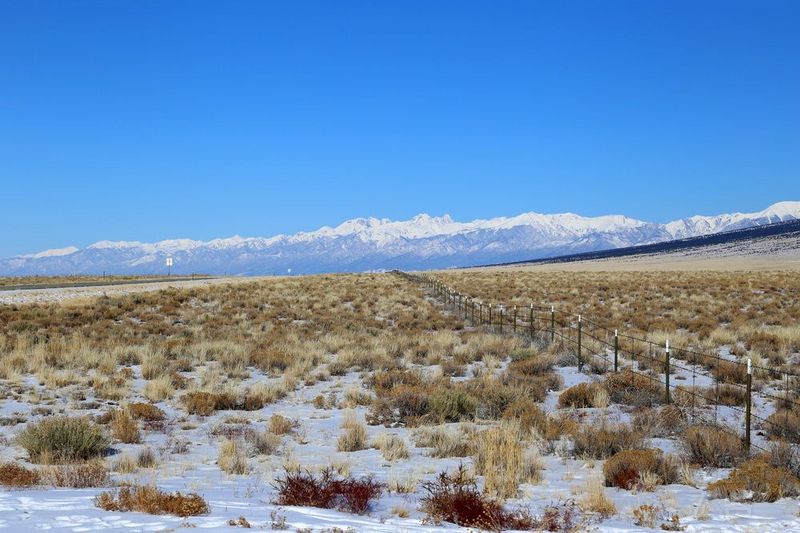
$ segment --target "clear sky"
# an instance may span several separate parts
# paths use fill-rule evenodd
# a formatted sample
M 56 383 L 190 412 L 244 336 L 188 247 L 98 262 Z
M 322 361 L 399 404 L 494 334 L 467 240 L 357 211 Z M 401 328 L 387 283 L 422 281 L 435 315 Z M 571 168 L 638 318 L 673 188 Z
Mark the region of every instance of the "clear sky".
M 459 220 L 534 212 L 618 213 L 660 222 L 689 215 L 759 210 L 778 200 L 800 200 L 800 2 L 752 1 L 440 1 L 154 1 L 0 0 L 0 257 L 105 239 L 150 241 L 182 237 L 264 236 L 314 229 L 359 216 L 406 218 L 419 213 L 448 214 Z

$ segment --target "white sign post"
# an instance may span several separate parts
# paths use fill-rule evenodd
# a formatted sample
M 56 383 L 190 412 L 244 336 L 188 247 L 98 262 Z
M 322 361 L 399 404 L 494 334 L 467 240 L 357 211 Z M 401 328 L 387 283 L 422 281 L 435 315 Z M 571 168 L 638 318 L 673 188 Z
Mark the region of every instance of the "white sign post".
M 173 265 L 173 258 L 171 257 L 167 257 L 166 260 L 166 265 L 168 268 L 168 277 L 172 276 L 171 275 L 171 268 Z

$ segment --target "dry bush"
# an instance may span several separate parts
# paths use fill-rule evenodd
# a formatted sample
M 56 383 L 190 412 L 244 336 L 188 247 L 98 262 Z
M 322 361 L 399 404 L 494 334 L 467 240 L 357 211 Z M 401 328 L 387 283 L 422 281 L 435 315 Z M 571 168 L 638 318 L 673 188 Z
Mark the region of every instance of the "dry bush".
M 352 413 L 348 413 L 345 417 L 342 424 L 343 433 L 339 437 L 337 441 L 337 450 L 341 452 L 350 452 L 362 450 L 366 448 L 366 438 L 367 434 L 366 429 L 355 417 Z
M 379 450 L 386 461 L 394 462 L 400 459 L 405 459 L 409 457 L 409 450 L 404 439 L 394 434 L 386 433 L 382 433 L 375 437 L 372 442 L 372 447 Z
M 719 498 L 725 498 L 736 501 L 773 502 L 785 497 L 795 497 L 800 495 L 800 480 L 787 469 L 773 466 L 761 458 L 757 458 L 743 463 L 731 472 L 727 478 L 708 484 L 708 490 L 712 497 Z
M 276 435 L 286 435 L 292 433 L 298 426 L 298 422 L 278 414 L 273 414 L 270 418 L 268 428 L 269 433 Z
M 578 503 L 582 511 L 596 513 L 603 518 L 607 518 L 616 514 L 617 509 L 614 503 L 605 493 L 602 480 L 596 477 L 588 480 L 583 490 L 583 495 Z
M 730 384 L 721 384 L 716 387 L 711 387 L 705 390 L 703 394 L 707 402 L 729 406 L 745 406 L 747 397 L 745 386 Z
M 666 405 L 659 408 L 654 408 L 646 407 L 636 410 L 633 414 L 632 426 L 637 428 L 644 435 L 651 438 L 656 437 L 663 438 L 670 437 L 683 432 L 688 422 L 687 418 L 682 410 L 674 405 Z
M 141 437 L 137 423 L 128 413 L 126 410 L 117 410 L 113 413 L 110 425 L 112 435 L 115 439 L 123 443 L 137 443 L 141 441 Z
M 305 506 L 330 509 L 334 508 L 351 513 L 364 514 L 369 511 L 373 501 L 381 496 L 385 488 L 383 484 L 376 482 L 370 477 L 357 478 L 337 476 L 330 467 L 322 470 L 318 476 L 308 471 L 285 471 L 283 476 L 276 479 L 273 485 L 278 493 L 274 503 L 278 505 Z
M 522 432 L 532 436 L 545 434 L 548 423 L 548 419 L 545 413 L 536 403 L 531 400 L 523 398 L 518 400 L 511 404 L 504 410 L 501 419 L 508 421 L 513 421 L 518 424 Z
M 746 457 L 746 452 L 740 438 L 724 428 L 710 425 L 690 426 L 683 434 L 681 438 L 681 444 L 690 461 L 699 465 L 724 468 L 733 466 Z
M 136 460 L 136 465 L 141 468 L 153 468 L 157 467 L 159 463 L 156 455 L 154 451 L 149 446 L 140 450 L 137 455 Z
M 99 461 L 92 461 L 87 463 L 52 466 L 45 467 L 42 471 L 42 480 L 48 485 L 63 488 L 83 488 L 104 487 L 109 486 L 111 482 L 108 469 L 104 463 Z
M 605 379 L 605 386 L 608 391 L 611 401 L 615 403 L 636 406 L 650 406 L 658 404 L 662 402 L 664 397 L 664 387 L 655 381 L 641 374 L 627 370 L 621 372 L 608 374 Z
M 127 411 L 134 420 L 141 420 L 149 422 L 161 421 L 166 418 L 165 412 L 153 404 L 147 403 L 129 403 L 126 408 Z
M 655 484 L 661 485 L 674 483 L 678 478 L 678 467 L 675 461 L 668 457 L 664 457 L 660 450 L 650 449 L 637 449 L 618 452 L 606 460 L 603 467 L 603 472 L 606 486 L 627 489 L 653 490 Z M 651 476 L 653 483 L 648 483 L 647 476 Z
M 232 475 L 246 475 L 250 470 L 246 454 L 241 445 L 237 441 L 225 439 L 220 445 L 219 450 L 217 463 L 221 470 Z
M 164 492 L 152 486 L 133 485 L 120 488 L 118 491 L 100 493 L 95 499 L 96 506 L 107 511 L 122 512 L 134 511 L 157 515 L 166 514 L 182 517 L 203 515 L 209 513 L 209 507 L 205 500 L 199 495 L 192 493 L 184 495 L 179 492 L 173 493 Z
M 246 435 L 246 438 L 252 447 L 255 453 L 261 455 L 273 455 L 278 451 L 282 443 L 281 436 L 270 432 L 264 433 L 254 433 L 249 436 Z
M 496 501 L 480 493 L 473 479 L 461 465 L 451 474 L 442 471 L 435 480 L 423 483 L 422 486 L 426 494 L 420 501 L 422 511 L 427 515 L 426 522 L 436 525 L 446 521 L 460 526 L 495 531 L 506 529 L 525 530 L 532 530 L 540 524 L 526 511 L 508 512 Z
M 26 428 L 17 436 L 17 443 L 27 451 L 31 461 L 39 463 L 66 463 L 91 459 L 101 456 L 108 448 L 110 443 L 100 427 L 85 418 L 75 418 L 59 416 L 46 418 L 28 424 Z
M 36 470 L 32 470 L 14 463 L 3 463 L 0 467 L 0 486 L 12 488 L 24 488 L 38 485 L 40 481 L 40 475 Z
M 785 408 L 777 410 L 769 416 L 763 425 L 770 437 L 775 438 L 783 439 L 796 444 L 800 443 L 800 416 L 795 410 Z
M 185 394 L 181 399 L 186 411 L 190 414 L 196 414 L 202 416 L 207 416 L 213 414 L 217 407 L 217 395 L 202 391 L 193 391 Z
M 598 404 L 597 400 L 602 397 L 603 389 L 602 385 L 595 383 L 581 382 L 561 392 L 559 396 L 558 407 L 563 408 L 569 407 L 574 408 L 582 408 L 607 407 L 607 396 L 605 404 Z
M 598 459 L 604 459 L 624 450 L 630 450 L 642 447 L 643 439 L 642 434 L 636 429 L 627 424 L 611 424 L 604 421 L 597 425 L 583 424 L 573 437 L 574 445 L 573 450 L 574 456 Z

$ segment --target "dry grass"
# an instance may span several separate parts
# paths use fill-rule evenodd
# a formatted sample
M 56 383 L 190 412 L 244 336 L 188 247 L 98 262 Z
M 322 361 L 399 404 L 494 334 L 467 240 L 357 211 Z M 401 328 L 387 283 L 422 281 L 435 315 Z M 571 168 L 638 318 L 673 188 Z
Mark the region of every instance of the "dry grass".
M 196 494 L 167 493 L 152 486 L 135 485 L 124 487 L 114 492 L 104 492 L 95 497 L 95 505 L 103 510 L 117 512 L 128 512 L 133 511 L 156 515 L 167 514 L 183 517 L 203 515 L 209 512 L 208 504 L 202 497 Z
M 373 439 L 371 446 L 379 450 L 386 461 L 393 462 L 403 459 L 407 459 L 410 455 L 407 444 L 402 438 L 395 434 L 385 433 L 381 433 Z
M 523 445 L 520 436 L 520 428 L 514 424 L 506 423 L 499 426 L 488 429 L 479 434 L 476 440 L 474 462 L 476 473 L 484 477 L 484 491 L 488 494 L 503 499 L 512 498 L 517 495 L 520 483 L 527 482 L 537 482 L 541 480 L 541 473 L 543 466 L 537 454 L 527 452 Z
M 36 470 L 32 470 L 18 464 L 12 463 L 4 463 L 0 465 L 0 486 L 12 488 L 26 488 L 40 484 L 40 475 Z
M 783 468 L 772 466 L 762 459 L 754 459 L 743 463 L 726 478 L 709 484 L 708 489 L 710 496 L 718 498 L 726 498 L 737 501 L 772 502 L 785 497 L 795 497 L 800 495 L 800 480 L 789 471 Z
M 350 452 L 362 450 L 366 448 L 366 438 L 367 434 L 365 426 L 358 421 L 351 411 L 345 415 L 342 425 L 342 432 L 337 441 L 337 449 L 341 452 Z
M 596 477 L 588 479 L 582 490 L 582 495 L 578 503 L 581 509 L 585 512 L 597 513 L 600 517 L 605 518 L 611 517 L 617 513 L 617 508 L 611 499 L 606 495 L 602 480 Z
M 225 472 L 232 475 L 244 475 L 249 473 L 250 469 L 247 456 L 241 444 L 235 440 L 230 440 L 226 439 L 220 444 L 217 462 L 220 469 Z

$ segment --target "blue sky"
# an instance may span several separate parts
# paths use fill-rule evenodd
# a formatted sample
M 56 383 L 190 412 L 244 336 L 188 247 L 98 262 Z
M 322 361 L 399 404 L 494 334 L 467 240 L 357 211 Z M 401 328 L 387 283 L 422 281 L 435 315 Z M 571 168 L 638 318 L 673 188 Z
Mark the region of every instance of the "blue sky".
M 421 212 L 450 215 L 461 220 L 526 212 L 622 213 L 647 220 L 664 221 L 693 214 L 759 210 L 776 201 L 800 197 L 800 2 L 632 1 L 563 2 L 519 1 L 276 2 L 18 1 L 0 1 L 0 257 L 104 239 L 153 240 L 182 237 L 264 236 L 312 229 L 359 216 L 406 218 Z

